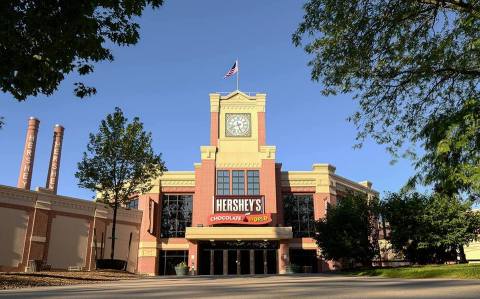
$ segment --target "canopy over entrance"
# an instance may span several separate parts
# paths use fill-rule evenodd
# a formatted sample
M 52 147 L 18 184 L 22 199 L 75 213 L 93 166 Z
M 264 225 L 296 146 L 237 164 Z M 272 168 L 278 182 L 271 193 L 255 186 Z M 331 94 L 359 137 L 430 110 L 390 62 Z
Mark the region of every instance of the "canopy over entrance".
M 292 231 L 292 227 L 187 227 L 185 238 L 191 240 L 271 240 L 292 239 L 293 236 Z

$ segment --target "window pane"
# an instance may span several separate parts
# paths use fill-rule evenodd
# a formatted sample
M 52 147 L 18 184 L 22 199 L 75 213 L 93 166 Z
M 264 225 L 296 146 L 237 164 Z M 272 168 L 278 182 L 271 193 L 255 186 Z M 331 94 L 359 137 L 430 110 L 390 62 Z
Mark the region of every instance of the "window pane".
M 232 194 L 235 195 L 244 195 L 245 193 L 245 188 L 244 184 L 245 178 L 245 172 L 242 170 L 233 170 L 232 173 Z
M 259 171 L 257 170 L 248 170 L 247 173 L 247 194 L 250 195 L 259 195 L 260 193 L 259 180 Z
M 192 205 L 193 195 L 163 195 L 162 200 L 161 238 L 176 237 L 185 237 L 185 228 L 191 225 L 192 211 Z
M 301 195 L 289 194 L 284 196 L 283 195 L 284 205 L 284 212 L 285 224 L 288 226 L 292 226 L 294 237 L 310 237 L 314 236 L 314 224 L 313 195 Z
M 134 198 L 136 199 L 133 199 L 126 204 L 126 207 L 130 209 L 138 209 L 138 198 Z
M 218 170 L 217 173 L 217 194 L 220 195 L 229 195 L 230 193 L 230 174 L 228 170 Z

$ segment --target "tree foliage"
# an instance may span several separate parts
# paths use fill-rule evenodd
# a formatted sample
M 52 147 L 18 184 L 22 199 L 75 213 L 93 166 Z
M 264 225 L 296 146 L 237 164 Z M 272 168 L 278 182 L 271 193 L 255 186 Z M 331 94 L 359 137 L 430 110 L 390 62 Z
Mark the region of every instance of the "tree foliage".
M 464 106 L 450 114 L 434 117 L 427 123 L 426 127 L 422 130 L 421 135 L 425 141 L 426 154 L 415 164 L 419 171 L 412 179 L 412 183 L 419 182 L 429 184 L 433 184 L 438 192 L 451 195 L 461 192 L 469 194 L 470 199 L 477 200 L 480 198 L 480 101 L 470 100 L 465 102 Z
M 473 145 L 460 140 L 459 130 L 469 130 L 472 135 L 474 126 L 459 128 L 463 124 L 454 122 L 463 116 L 474 113 L 479 105 L 480 47 L 480 0 L 418 0 L 414 1 L 392 0 L 310 0 L 304 5 L 305 15 L 293 37 L 294 44 L 298 46 L 304 44 L 306 52 L 312 56 L 310 63 L 312 80 L 322 81 L 324 94 L 354 93 L 359 103 L 359 110 L 350 117 L 358 129 L 358 146 L 368 137 L 372 137 L 377 143 L 385 144 L 395 159 L 401 154 L 416 155 L 412 149 L 415 144 L 427 142 L 427 150 L 435 155 L 440 152 L 438 163 L 442 160 L 458 172 L 457 181 L 478 181 L 478 151 L 472 152 Z M 462 158 L 444 159 L 445 153 L 451 150 Z M 443 132 L 431 132 L 436 126 L 442 126 Z M 462 162 L 476 160 L 471 168 Z M 427 157 L 426 163 L 432 162 L 431 157 Z M 434 178 L 430 173 L 427 180 Z M 475 138 L 478 143 L 478 132 Z
M 427 195 L 413 192 L 411 193 L 392 193 L 387 196 L 383 204 L 383 215 L 388 223 L 392 247 L 395 251 L 404 255 L 406 259 L 414 263 L 424 264 L 431 263 L 443 263 L 447 261 L 456 261 L 458 252 L 467 244 L 476 239 L 480 228 L 480 214 L 471 211 L 472 201 L 463 201 L 456 197 L 452 197 L 439 194 Z
M 111 49 L 107 47 L 108 43 L 124 46 L 136 44 L 139 39 L 139 25 L 135 22 L 135 18 L 141 16 L 143 11 L 148 5 L 157 8 L 163 4 L 163 0 L 88 0 L 66 1 L 42 0 L 11 0 L 0 2 L 0 87 L 2 91 L 10 93 L 18 100 L 24 100 L 29 96 L 35 96 L 39 94 L 51 95 L 57 88 L 66 75 L 74 71 L 81 75 L 85 75 L 93 71 L 95 62 L 114 59 Z M 75 94 L 81 98 L 95 93 L 97 89 L 85 85 L 78 81 L 75 85 Z
M 78 170 L 75 175 L 79 181 L 79 186 L 96 192 L 100 200 L 110 205 L 114 211 L 112 231 L 112 244 L 111 259 L 114 257 L 116 216 L 118 207 L 129 203 L 135 195 L 146 193 L 153 187 L 153 180 L 159 176 L 166 168 L 160 154 L 155 154 L 151 144 L 152 140 L 151 133 L 144 132 L 143 125 L 136 116 L 130 124 L 121 109 L 117 107 L 114 113 L 107 116 L 100 124 L 98 133 L 89 135 L 89 142 L 87 146 L 87 152 L 84 152 L 82 161 L 78 163 Z
M 329 260 L 334 260 L 341 261 L 345 267 L 353 266 L 359 263 L 365 266 L 371 266 L 372 260 L 377 253 L 378 244 L 376 236 L 377 232 L 375 219 L 378 211 L 377 200 L 367 200 L 366 196 L 350 194 L 340 200 L 334 205 L 329 205 L 327 211 L 326 217 L 317 221 L 317 232 L 315 239 L 325 258 Z

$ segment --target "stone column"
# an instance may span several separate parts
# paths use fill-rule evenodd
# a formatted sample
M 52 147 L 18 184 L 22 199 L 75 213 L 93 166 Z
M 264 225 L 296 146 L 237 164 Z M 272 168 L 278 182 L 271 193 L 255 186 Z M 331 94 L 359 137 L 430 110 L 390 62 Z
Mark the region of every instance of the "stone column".
M 157 184 L 149 193 L 141 195 L 139 197 L 138 209 L 143 211 L 141 227 L 139 234 L 140 237 L 138 259 L 138 272 L 142 274 L 147 274 L 152 276 L 158 274 L 159 253 L 158 246 L 160 239 L 160 231 L 159 215 L 161 212 L 161 199 L 160 188 Z M 109 231 L 105 234 L 108 235 Z
M 34 162 L 35 150 L 38 131 L 40 121 L 34 117 L 30 117 L 28 124 L 27 132 L 24 150 L 20 170 L 20 172 L 17 184 L 17 188 L 25 189 L 29 190 L 31 186 L 31 181 Z
M 189 248 L 188 251 L 188 265 L 190 270 L 190 274 L 193 275 L 198 275 L 198 254 L 199 254 L 198 250 L 198 246 L 197 242 L 193 241 L 188 241 Z
M 55 125 L 51 153 L 49 167 L 46 184 L 45 188 L 51 191 L 55 194 L 57 193 L 58 180 L 59 170 L 60 166 L 61 152 L 63 141 L 64 129 L 60 124 Z
M 286 266 L 290 264 L 289 249 L 289 245 L 288 240 L 281 240 L 279 241 L 278 258 L 278 273 L 281 274 L 286 274 Z

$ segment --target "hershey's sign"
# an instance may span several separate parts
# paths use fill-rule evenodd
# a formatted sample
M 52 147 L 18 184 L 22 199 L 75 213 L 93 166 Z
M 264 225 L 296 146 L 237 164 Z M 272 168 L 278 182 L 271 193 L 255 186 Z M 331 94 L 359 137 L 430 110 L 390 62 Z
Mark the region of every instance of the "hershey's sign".
M 214 213 L 226 213 L 249 214 L 263 214 L 265 211 L 265 201 L 263 196 L 259 195 L 218 195 L 214 197 Z

